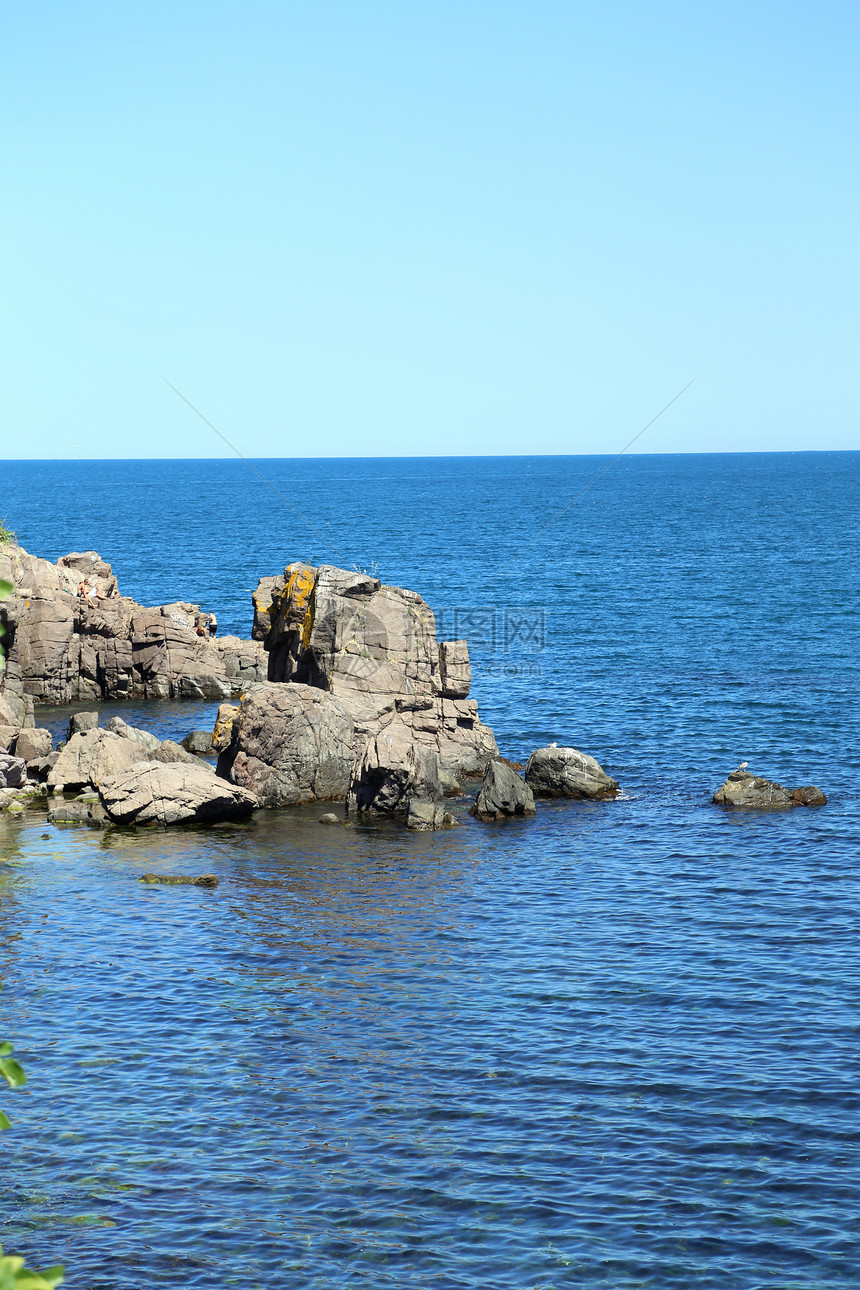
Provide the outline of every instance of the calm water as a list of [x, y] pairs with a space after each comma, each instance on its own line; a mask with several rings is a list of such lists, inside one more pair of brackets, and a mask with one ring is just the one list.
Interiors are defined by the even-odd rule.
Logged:
[[[150, 603], [187, 598], [217, 610], [222, 630], [249, 631], [249, 588], [296, 557], [377, 569], [383, 580], [418, 589], [440, 615], [444, 634], [470, 637], [476, 698], [508, 757], [555, 739], [595, 754], [626, 790], [617, 803], [540, 805], [536, 821], [486, 827], [463, 815], [460, 829], [430, 838], [386, 828], [321, 829], [320, 808], [261, 815], [246, 824], [177, 832], [92, 832], [0, 818], [0, 1030], [12, 1036], [31, 1077], [28, 1092], [0, 1097], [13, 1118], [0, 1173], [0, 1241], [40, 1262], [66, 1261], [72, 1290], [190, 1287], [576, 1287], [822, 1290], [859, 1281], [860, 945], [858, 677], [860, 453], [636, 458], [619, 461], [535, 543], [531, 541], [603, 463], [589, 458], [259, 462], [316, 533], [239, 462], [6, 463], [0, 508], [26, 548], [49, 557], [92, 546], [113, 562], [122, 590]], [[709, 796], [739, 761], [791, 785], [814, 781], [830, 795], [826, 809], [765, 816], [720, 811]], [[211, 705], [124, 706], [123, 714], [166, 736], [211, 723]], [[147, 888], [135, 880], [144, 871], [218, 873], [218, 890]], [[68, 714], [44, 713], [57, 730]]]

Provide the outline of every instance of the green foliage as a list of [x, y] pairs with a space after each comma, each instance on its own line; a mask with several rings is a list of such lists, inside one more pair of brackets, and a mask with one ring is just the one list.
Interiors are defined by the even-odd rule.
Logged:
[[0, 519], [0, 547], [12, 544], [16, 542], [16, 533], [7, 527], [5, 519]]
[[3, 1254], [2, 1246], [0, 1246], [0, 1290], [55, 1290], [64, 1280], [62, 1266], [57, 1266], [38, 1272], [26, 1267], [22, 1258]]

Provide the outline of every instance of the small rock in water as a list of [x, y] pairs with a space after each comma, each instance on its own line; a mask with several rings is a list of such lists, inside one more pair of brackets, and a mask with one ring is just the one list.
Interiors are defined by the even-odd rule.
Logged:
[[205, 756], [213, 751], [213, 738], [211, 732], [202, 730], [193, 730], [181, 740], [181, 746], [188, 752], [200, 756]]
[[817, 787], [809, 785], [791, 790], [776, 782], [767, 780], [746, 770], [739, 768], [731, 773], [714, 795], [712, 801], [716, 804], [753, 809], [784, 809], [796, 806], [817, 806], [826, 804], [826, 797]]
[[193, 885], [207, 887], [217, 887], [219, 878], [214, 874], [205, 874], [197, 876], [183, 875], [157, 875], [150, 872], [141, 876], [139, 881], [148, 884], [173, 885]]
[[338, 825], [342, 822], [335, 813], [327, 813], [319, 818], [319, 823], [325, 825]]

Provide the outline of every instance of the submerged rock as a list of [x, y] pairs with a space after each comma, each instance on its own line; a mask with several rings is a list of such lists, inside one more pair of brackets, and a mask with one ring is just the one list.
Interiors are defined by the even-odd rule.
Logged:
[[166, 825], [193, 822], [207, 822], [249, 815], [256, 805], [256, 799], [252, 794], [217, 777], [207, 765], [196, 760], [191, 764], [186, 762], [166, 764], [149, 761], [134, 765], [110, 778], [103, 778], [98, 785], [100, 800], [112, 821], [121, 824], [157, 823]]
[[578, 799], [607, 799], [616, 796], [618, 791], [618, 782], [607, 774], [594, 758], [571, 747], [560, 747], [553, 745], [536, 750], [531, 754], [525, 768], [525, 780], [535, 796], [563, 797]]
[[725, 782], [714, 795], [712, 801], [717, 804], [755, 809], [785, 809], [800, 805], [818, 806], [826, 804], [826, 796], [814, 786], [807, 786], [791, 790], [777, 783], [758, 776], [748, 770], [738, 769], [730, 774]]
[[319, 822], [321, 824], [329, 826], [342, 824], [343, 822], [335, 813], [326, 813], [320, 817]]
[[493, 760], [487, 767], [476, 801], [470, 813], [481, 820], [490, 821], [515, 816], [534, 815], [535, 811], [534, 797], [531, 789], [515, 771], [501, 760]]
[[175, 885], [192, 885], [212, 888], [218, 886], [218, 879], [216, 875], [210, 873], [197, 876], [175, 875], [157, 875], [150, 872], [139, 877], [139, 881], [148, 884]]

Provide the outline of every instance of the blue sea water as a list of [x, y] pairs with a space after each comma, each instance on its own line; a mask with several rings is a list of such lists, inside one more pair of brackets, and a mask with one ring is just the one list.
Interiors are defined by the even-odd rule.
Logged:
[[[240, 461], [5, 463], [0, 510], [27, 550], [50, 557], [93, 547], [113, 563], [122, 591], [150, 604], [185, 598], [216, 610], [222, 630], [248, 635], [251, 588], [295, 557], [359, 567], [422, 592], [447, 635], [470, 639], [474, 696], [509, 758], [555, 739], [595, 754], [625, 790], [615, 803], [540, 803], [536, 820], [487, 827], [466, 815], [450, 834], [412, 835], [393, 827], [320, 828], [317, 809], [262, 813], [248, 823], [207, 829], [92, 832], [0, 817], [0, 1016], [30, 1074], [28, 1090], [1, 1098], [15, 1125], [1, 1140], [0, 1241], [40, 1263], [66, 1262], [71, 1290], [189, 1287], [571, 1287], [829, 1290], [859, 1281], [860, 977], [858, 662], [860, 453], [635, 456], [618, 461], [577, 498], [605, 458], [258, 461], [267, 483]], [[817, 783], [830, 797], [826, 808], [761, 815], [713, 807], [712, 791], [742, 761], [787, 785]], [[122, 712], [164, 735], [211, 723], [212, 705], [136, 705]], [[147, 871], [218, 873], [217, 891], [138, 885]], [[68, 714], [45, 710], [42, 718], [60, 730]]]

